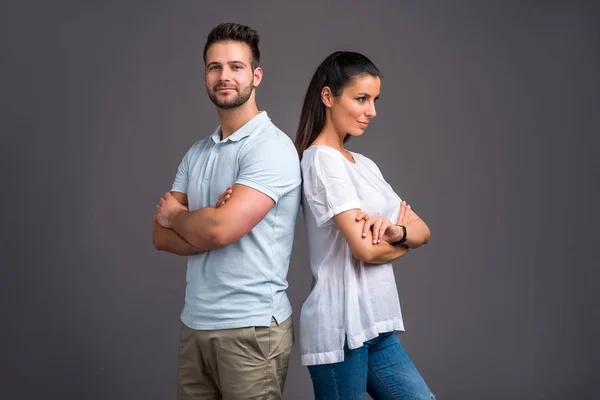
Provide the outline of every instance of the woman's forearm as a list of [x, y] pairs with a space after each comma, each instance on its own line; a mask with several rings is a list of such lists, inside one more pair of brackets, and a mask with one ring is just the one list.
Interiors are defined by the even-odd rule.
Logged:
[[389, 263], [399, 258], [408, 253], [409, 249], [405, 244], [390, 244], [384, 241], [383, 241], [378, 244], [373, 246], [371, 255], [368, 260], [362, 260], [369, 263], [380, 264]]
[[418, 218], [409, 222], [404, 225], [406, 229], [406, 241], [403, 243], [410, 248], [417, 248], [429, 242], [430, 236], [430, 231], [428, 227], [422, 219]]

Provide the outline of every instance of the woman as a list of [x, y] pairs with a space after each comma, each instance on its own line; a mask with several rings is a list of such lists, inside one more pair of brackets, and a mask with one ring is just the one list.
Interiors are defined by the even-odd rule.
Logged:
[[305, 98], [295, 143], [300, 156], [303, 176], [303, 210], [308, 236], [311, 269], [314, 277], [312, 290], [302, 307], [300, 322], [301, 360], [309, 369], [316, 399], [342, 400], [365, 399], [366, 391], [375, 399], [430, 399], [434, 397], [403, 349], [393, 331], [404, 331], [397, 290], [391, 262], [428, 241], [430, 234], [428, 227], [398, 196], [386, 182], [374, 162], [363, 156], [345, 149], [344, 144], [349, 137], [362, 135], [372, 118], [376, 116], [375, 106], [380, 90], [380, 72], [370, 60], [361, 54], [350, 52], [335, 52], [323, 61], [312, 78]]

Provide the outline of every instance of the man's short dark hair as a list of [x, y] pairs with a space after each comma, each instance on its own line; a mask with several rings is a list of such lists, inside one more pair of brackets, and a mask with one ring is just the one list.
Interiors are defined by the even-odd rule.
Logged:
[[223, 23], [216, 26], [209, 34], [204, 49], [203, 57], [206, 64], [206, 56], [208, 48], [213, 44], [217, 42], [230, 41], [235, 41], [245, 43], [251, 48], [252, 55], [251, 65], [253, 70], [258, 67], [260, 60], [260, 53], [258, 45], [259, 41], [259, 36], [257, 31], [247, 26], [235, 23]]

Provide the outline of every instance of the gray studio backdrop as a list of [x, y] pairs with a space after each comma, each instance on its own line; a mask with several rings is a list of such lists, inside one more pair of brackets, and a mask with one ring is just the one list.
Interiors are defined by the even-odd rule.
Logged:
[[[375, 0], [370, 2], [275, 1], [83, 2], [17, 2], [2, 4], [1, 143], [2, 198], [0, 256], [2, 309], [0, 398], [10, 399], [174, 399], [180, 312], [184, 296], [185, 259], [154, 251], [151, 242], [152, 213], [159, 196], [170, 188], [177, 166], [189, 145], [214, 131], [218, 120], [203, 86], [202, 48], [208, 31], [219, 22], [234, 21], [247, 24], [260, 31], [264, 81], [258, 89], [258, 103], [281, 129], [293, 137], [307, 84], [318, 63], [332, 51], [346, 49], [366, 53], [385, 74], [377, 117], [363, 136], [350, 142], [349, 147], [375, 160], [391, 184], [432, 227], [431, 243], [395, 263], [406, 328], [400, 340], [439, 399], [560, 399], [593, 398], [598, 379], [598, 310], [595, 291], [599, 276], [595, 250], [597, 235], [600, 38], [598, 7], [592, 2], [400, 2]], [[289, 293], [297, 319], [311, 282], [304, 225], [299, 218], [289, 276]], [[301, 367], [296, 343], [284, 398], [312, 399], [312, 387], [306, 368]]]

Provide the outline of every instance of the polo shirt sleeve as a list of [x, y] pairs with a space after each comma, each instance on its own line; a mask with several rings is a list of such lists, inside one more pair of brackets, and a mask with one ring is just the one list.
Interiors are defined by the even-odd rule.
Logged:
[[360, 201], [357, 192], [348, 172], [346, 162], [340, 154], [335, 154], [329, 151], [317, 150], [312, 160], [303, 170], [303, 186], [306, 202], [315, 217], [318, 226], [322, 226], [329, 221], [336, 215], [348, 210], [355, 209], [360, 209]]
[[189, 168], [191, 163], [191, 159], [193, 152], [195, 146], [192, 146], [187, 152], [181, 162], [178, 168], [173, 185], [172, 186], [171, 191], [187, 194], [188, 190], [189, 174]]
[[288, 193], [299, 187], [301, 183], [301, 176], [299, 162], [297, 153], [288, 137], [280, 137], [285, 133], [280, 133], [277, 137], [256, 141], [241, 152], [239, 162], [240, 167], [238, 178], [235, 183], [244, 185], [259, 191], [273, 199], [275, 203]]

